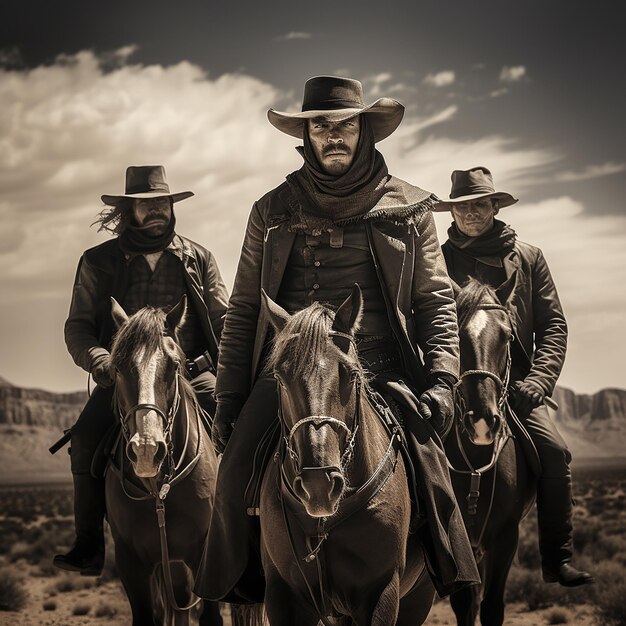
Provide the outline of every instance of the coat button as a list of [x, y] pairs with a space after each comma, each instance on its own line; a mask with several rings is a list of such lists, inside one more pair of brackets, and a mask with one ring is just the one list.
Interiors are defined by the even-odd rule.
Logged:
[[321, 263], [319, 260], [317, 260], [314, 262], [314, 266], [316, 267], [320, 267]]
[[316, 284], [312, 284], [314, 285], [312, 286], [314, 290], [318, 290], [320, 286], [318, 283], [314, 283]]

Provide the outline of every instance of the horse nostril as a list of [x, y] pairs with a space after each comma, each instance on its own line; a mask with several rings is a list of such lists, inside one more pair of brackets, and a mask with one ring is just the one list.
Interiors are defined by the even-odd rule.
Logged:
[[158, 442], [157, 447], [156, 454], [155, 452], [154, 460], [156, 464], [160, 464], [163, 460], [165, 458], [166, 452], [167, 450], [164, 442]]
[[303, 501], [309, 499], [309, 495], [304, 487], [302, 479], [299, 475], [294, 479], [293, 486], [294, 491], [299, 498]]
[[138, 458], [135, 449], [135, 445], [133, 442], [129, 442], [131, 443], [127, 444], [126, 451], [128, 459], [133, 463], [136, 463]]
[[340, 472], [334, 472], [329, 473], [329, 478], [331, 485], [329, 492], [329, 496], [330, 500], [335, 500], [339, 498], [345, 486], [345, 480], [343, 476]]

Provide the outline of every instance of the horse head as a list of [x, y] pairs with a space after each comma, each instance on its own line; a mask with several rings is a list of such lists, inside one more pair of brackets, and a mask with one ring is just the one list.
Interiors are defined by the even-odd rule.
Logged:
[[461, 376], [456, 389], [457, 418], [473, 443], [479, 445], [490, 445], [504, 425], [508, 380], [511, 366], [510, 345], [513, 338], [513, 328], [506, 304], [516, 283], [514, 275], [496, 290], [473, 279], [462, 289], [456, 293], [459, 328], [461, 363]]
[[357, 430], [360, 401], [359, 394], [363, 376], [356, 349], [354, 336], [362, 313], [362, 296], [360, 288], [355, 284], [351, 294], [335, 312], [317, 302], [291, 316], [263, 292], [263, 307], [275, 331], [274, 343], [268, 366], [272, 368], [278, 384], [280, 418], [288, 461], [291, 465], [289, 476], [292, 489], [311, 517], [324, 517], [333, 515], [337, 510], [346, 486], [346, 470], [351, 456]]
[[136, 475], [142, 478], [153, 478], [157, 476], [168, 450], [173, 419], [180, 399], [179, 380], [185, 361], [185, 356], [178, 344], [176, 333], [184, 318], [186, 310], [186, 295], [167, 315], [159, 309], [145, 307], [129, 317], [112, 297], [112, 315], [117, 331], [112, 345], [111, 358], [115, 374], [115, 402], [122, 424], [122, 429], [126, 443], [126, 453]]

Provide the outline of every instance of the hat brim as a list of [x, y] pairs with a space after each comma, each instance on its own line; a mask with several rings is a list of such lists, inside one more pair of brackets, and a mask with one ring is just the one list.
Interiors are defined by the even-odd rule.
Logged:
[[194, 195], [194, 193], [190, 191], [185, 191], [183, 192], [173, 193], [153, 192], [149, 192], [133, 194], [109, 195], [102, 195], [101, 199], [104, 204], [111, 206], [116, 206], [121, 201], [125, 199], [137, 199], [154, 198], [167, 197], [171, 198], [174, 203], [188, 198]]
[[446, 200], [440, 200], [433, 206], [432, 211], [435, 212], [440, 212], [451, 211], [454, 205], [483, 198], [495, 198], [499, 200], [499, 204], [498, 208], [501, 209], [514, 204], [519, 201], [511, 195], [505, 192], [493, 192], [491, 193], [485, 193], [468, 195]]
[[267, 115], [271, 124], [282, 132], [299, 139], [303, 139], [304, 126], [308, 119], [322, 117], [334, 122], [343, 121], [360, 114], [368, 114], [368, 123], [372, 126], [375, 142], [381, 141], [393, 133], [402, 121], [405, 109], [401, 103], [391, 98], [380, 98], [369, 106], [361, 108], [348, 108], [324, 110], [311, 110], [298, 113], [288, 113], [269, 109]]

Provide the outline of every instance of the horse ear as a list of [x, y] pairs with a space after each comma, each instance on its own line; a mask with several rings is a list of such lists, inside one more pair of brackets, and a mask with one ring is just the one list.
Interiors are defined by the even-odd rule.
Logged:
[[290, 317], [290, 315], [279, 305], [270, 298], [263, 288], [261, 292], [262, 307], [267, 314], [272, 325], [276, 332], [282, 331]]
[[128, 316], [124, 310], [115, 298], [111, 297], [111, 313], [115, 326], [117, 330], [126, 322], [128, 321]]
[[513, 272], [495, 291], [499, 301], [505, 307], [510, 300], [513, 294], [515, 289], [517, 276], [517, 272]]
[[363, 300], [361, 288], [356, 282], [353, 287], [350, 295], [340, 306], [336, 313], [332, 328], [334, 330], [348, 334], [353, 334], [358, 330], [363, 311]]
[[187, 308], [187, 295], [184, 293], [180, 300], [166, 315], [166, 326], [171, 331], [175, 331], [184, 321]]

